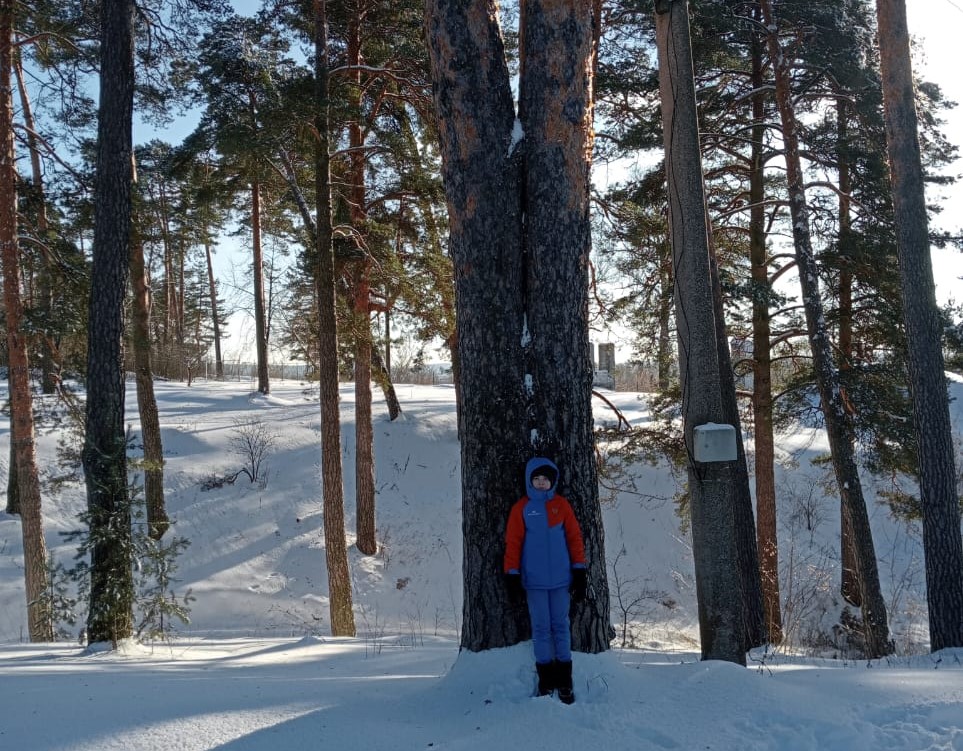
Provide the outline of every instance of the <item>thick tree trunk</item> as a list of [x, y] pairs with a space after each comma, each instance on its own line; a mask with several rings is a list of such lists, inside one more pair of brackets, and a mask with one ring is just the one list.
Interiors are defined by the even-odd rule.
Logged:
[[656, 4], [656, 27], [669, 201], [669, 222], [673, 245], [673, 261], [676, 295], [676, 314], [682, 386], [685, 441], [689, 455], [689, 498], [703, 659], [721, 659], [744, 665], [746, 649], [742, 586], [736, 541], [736, 524], [731, 488], [736, 479], [732, 462], [696, 463], [693, 457], [693, 430], [696, 425], [724, 422], [713, 297], [710, 276], [707, 227], [688, 20], [688, 2], [660, 0]]
[[47, 555], [43, 528], [39, 477], [36, 459], [33, 414], [26, 338], [23, 329], [23, 307], [20, 290], [21, 278], [17, 232], [17, 177], [15, 164], [11, 75], [13, 59], [13, 1], [0, 0], [0, 265], [2, 265], [11, 409], [11, 453], [15, 460], [10, 470], [15, 476], [24, 554], [24, 575], [29, 638], [33, 642], [54, 640], [52, 616], [42, 597], [48, 588]]
[[326, 560], [328, 577], [331, 630], [333, 636], [355, 636], [350, 573], [345, 535], [339, 403], [338, 348], [330, 177], [329, 139], [328, 33], [327, 26], [326, 0], [313, 0], [313, 16], [315, 51], [315, 123], [316, 139], [315, 162], [317, 270], [316, 287], [320, 333], [319, 338], [319, 375], [321, 408], [323, 517]]
[[809, 218], [791, 88], [790, 65], [781, 46], [770, 0], [760, 0], [765, 25], [769, 29], [768, 40], [770, 56], [774, 63], [777, 104], [780, 112], [787, 169], [787, 178], [794, 245], [814, 367], [838, 487], [852, 528], [861, 593], [865, 648], [868, 657], [878, 657], [892, 652], [893, 648], [889, 635], [885, 603], [881, 593], [874, 545], [853, 446], [853, 429], [843, 404], [838, 374], [833, 360], [818, 282], [818, 272], [811, 242]]
[[263, 394], [268, 394], [270, 390], [268, 363], [267, 317], [265, 299], [264, 272], [264, 263], [262, 247], [260, 184], [256, 177], [251, 184], [252, 210], [253, 285], [258, 391]]
[[158, 411], [153, 385], [153, 374], [151, 365], [150, 318], [150, 302], [142, 244], [139, 238], [134, 237], [131, 243], [130, 267], [133, 296], [131, 309], [132, 315], [132, 343], [143, 449], [144, 469], [144, 487], [148, 535], [155, 540], [160, 540], [170, 525], [164, 498], [164, 460]]
[[89, 642], [115, 642], [132, 636], [133, 579], [130, 549], [131, 517], [127, 488], [126, 445], [124, 430], [125, 379], [123, 365], [124, 303], [129, 271], [131, 219], [132, 149], [131, 133], [134, 83], [133, 50], [134, 0], [104, 0], [102, 7], [100, 94], [94, 209], [94, 241], [89, 313], [88, 362], [85, 442], [83, 452], [92, 545], [90, 565], [90, 602], [87, 625]]
[[525, 351], [529, 404], [527, 427], [532, 454], [553, 456], [560, 468], [559, 489], [572, 503], [583, 532], [592, 590], [585, 603], [576, 609], [572, 627], [573, 645], [579, 651], [597, 653], [608, 649], [611, 631], [602, 521], [599, 502], [591, 398], [593, 374], [588, 333], [588, 309], [590, 234], [590, 175], [593, 126], [592, 78], [595, 19], [591, 3], [551, 0], [527, 0], [522, 4], [524, 65], [520, 81], [519, 117], [525, 134], [524, 249], [526, 270], [523, 293], [529, 339]]
[[221, 346], [221, 335], [217, 296], [217, 288], [213, 269], [211, 243], [206, 239], [204, 244], [212, 320], [215, 354], [215, 376], [217, 380], [224, 380], [224, 370]]
[[459, 416], [461, 441], [464, 597], [461, 647], [473, 651], [509, 646], [529, 637], [530, 629], [525, 605], [513, 605], [503, 587], [501, 575], [505, 523], [511, 506], [521, 493], [520, 476], [528, 451], [523, 394], [524, 373], [521, 342], [526, 333], [522, 297], [521, 186], [520, 153], [512, 139], [515, 113], [494, 0], [472, 0], [466, 3], [426, 0], [427, 29], [450, 227], [450, 250], [454, 264], [458, 332], [457, 349], [461, 360]]
[[754, 422], [756, 518], [760, 574], [767, 631], [771, 643], [780, 644], [783, 638], [779, 577], [775, 475], [775, 446], [773, 432], [773, 405], [770, 338], [771, 334], [770, 303], [772, 292], [769, 270], [765, 223], [765, 186], [764, 141], [766, 125], [765, 99], [768, 95], [763, 88], [763, 41], [754, 35], [752, 46], [752, 80], [755, 93], [752, 99], [752, 132], [750, 178], [750, 217], [749, 238], [753, 310], [752, 315], [753, 337], [753, 388], [752, 401]]
[[880, 46], [887, 139], [897, 227], [897, 242], [909, 359], [908, 364], [919, 458], [924, 550], [931, 650], [963, 646], [963, 545], [960, 532], [960, 508], [955, 486], [954, 456], [941, 342], [941, 327], [930, 255], [922, 167], [916, 117], [909, 41], [904, 0], [877, 0], [877, 15], [880, 38], [886, 41]]
[[726, 328], [723, 296], [717, 258], [712, 237], [711, 224], [707, 213], [706, 222], [708, 236], [710, 281], [713, 297], [723, 422], [734, 426], [737, 446], [736, 459], [732, 467], [732, 481], [728, 489], [730, 496], [728, 501], [733, 511], [735, 524], [737, 557], [742, 586], [743, 621], [747, 648], [762, 646], [768, 639], [762, 594], [759, 559], [748, 469], [743, 439], [728, 336]]
[[426, 13], [456, 282], [457, 333], [452, 334], [453, 361], [460, 390], [459, 427], [462, 449], [462, 494], [465, 592], [462, 647], [475, 651], [513, 644], [530, 635], [525, 607], [509, 603], [500, 576], [507, 511], [521, 493], [520, 468], [533, 451], [550, 451], [561, 463], [561, 490], [569, 495], [583, 529], [590, 560], [590, 595], [587, 606], [577, 609], [572, 626], [575, 649], [595, 652], [607, 648], [610, 632], [604, 550], [597, 497], [590, 409], [591, 377], [587, 332], [588, 168], [590, 163], [592, 6], [562, 1], [525, 3], [522, 8], [521, 116], [516, 121], [495, 0], [475, 0], [465, 3], [428, 0]]

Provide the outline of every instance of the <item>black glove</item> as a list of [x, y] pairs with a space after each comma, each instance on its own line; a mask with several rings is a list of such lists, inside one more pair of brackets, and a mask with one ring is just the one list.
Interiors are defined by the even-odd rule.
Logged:
[[569, 590], [573, 603], [580, 603], [585, 600], [587, 591], [587, 570], [584, 568], [572, 568], [572, 579]]
[[507, 573], [503, 575], [505, 584], [510, 599], [516, 601], [521, 600], [524, 596], [524, 590], [521, 579], [520, 573]]

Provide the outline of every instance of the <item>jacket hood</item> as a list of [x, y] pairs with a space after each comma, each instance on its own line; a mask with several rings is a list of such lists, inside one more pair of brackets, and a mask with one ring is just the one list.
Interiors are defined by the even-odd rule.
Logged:
[[[546, 500], [554, 495], [558, 484], [559, 472], [557, 465], [549, 459], [544, 457], [534, 457], [527, 462], [525, 472], [525, 481], [526, 493], [529, 498], [537, 498]], [[531, 483], [531, 479], [535, 470], [543, 467], [547, 467], [551, 469], [554, 476], [551, 488], [547, 491], [540, 491], [534, 488]]]

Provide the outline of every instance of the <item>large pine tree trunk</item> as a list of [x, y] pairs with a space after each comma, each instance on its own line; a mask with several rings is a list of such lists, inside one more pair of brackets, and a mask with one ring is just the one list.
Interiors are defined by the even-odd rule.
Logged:
[[500, 576], [507, 513], [522, 491], [520, 467], [536, 451], [548, 451], [560, 461], [560, 489], [570, 497], [583, 530], [590, 563], [590, 597], [573, 619], [573, 646], [594, 653], [607, 648], [611, 633], [590, 406], [591, 376], [587, 330], [588, 186], [591, 140], [592, 5], [561, 1], [525, 3], [522, 7], [521, 116], [516, 123], [510, 83], [494, 0], [474, 0], [464, 3], [427, 0], [427, 22], [455, 275], [462, 477], [464, 608], [461, 647], [475, 651], [514, 644], [530, 635], [525, 607], [509, 603]]
[[126, 443], [124, 429], [125, 384], [122, 347], [124, 332], [124, 302], [129, 270], [131, 221], [132, 145], [131, 137], [134, 82], [133, 50], [134, 0], [104, 0], [102, 5], [100, 97], [94, 206], [94, 240], [89, 317], [86, 429], [83, 457], [92, 543], [90, 566], [90, 602], [87, 625], [89, 642], [115, 642], [133, 635], [133, 581], [130, 551], [131, 518], [127, 487]]
[[560, 468], [559, 489], [572, 503], [583, 532], [592, 590], [584, 605], [576, 609], [573, 625], [573, 646], [580, 651], [595, 653], [607, 650], [611, 635], [604, 544], [595, 457], [591, 394], [593, 374], [587, 323], [589, 279], [590, 229], [590, 174], [593, 126], [592, 80], [595, 18], [591, 3], [553, 0], [527, 0], [522, 5], [524, 63], [520, 83], [519, 117], [525, 133], [524, 247], [526, 275], [522, 280], [528, 338], [525, 354], [530, 405], [527, 426], [532, 454], [554, 456]]
[[464, 3], [428, 0], [425, 8], [450, 229], [450, 247], [454, 266], [459, 360], [462, 512], [464, 597], [461, 647], [474, 651], [509, 646], [530, 636], [525, 605], [512, 605], [502, 584], [501, 571], [505, 525], [511, 505], [522, 493], [521, 472], [528, 448], [523, 387], [522, 339], [526, 334], [522, 296], [521, 189], [520, 152], [513, 148], [514, 106], [494, 0], [474, 0]]
[[772, 393], [770, 300], [772, 292], [769, 270], [765, 223], [765, 166], [764, 157], [766, 120], [765, 99], [768, 95], [763, 86], [763, 41], [754, 34], [752, 45], [752, 78], [754, 93], [752, 100], [752, 132], [750, 178], [750, 215], [749, 238], [751, 274], [753, 285], [752, 303], [753, 351], [753, 387], [752, 400], [754, 429], [757, 544], [766, 625], [771, 644], [780, 644], [783, 638], [778, 557], [775, 475], [775, 445], [773, 433], [773, 397]]
[[669, 222], [673, 243], [673, 261], [676, 295], [676, 315], [682, 387], [685, 440], [689, 455], [689, 498], [703, 659], [721, 659], [745, 665], [746, 639], [743, 586], [739, 564], [736, 517], [732, 489], [736, 479], [733, 462], [695, 462], [693, 455], [694, 426], [724, 422], [713, 293], [710, 276], [708, 238], [688, 20], [688, 2], [677, 1], [656, 3], [656, 28], [669, 201]]
[[144, 488], [148, 534], [153, 540], [160, 540], [170, 525], [164, 498], [164, 460], [158, 411], [153, 385], [153, 375], [151, 363], [150, 320], [150, 302], [142, 244], [139, 238], [132, 238], [130, 265], [133, 292], [132, 307], [132, 343], [143, 449], [144, 469]]
[[963, 548], [960, 531], [960, 508], [956, 491], [953, 447], [941, 341], [941, 329], [930, 256], [924, 188], [914, 97], [909, 41], [904, 0], [877, 0], [877, 14], [880, 39], [886, 130], [896, 217], [898, 252], [908, 349], [908, 362], [919, 456], [924, 548], [931, 650], [963, 646]]
[[319, 376], [321, 409], [323, 514], [331, 628], [332, 636], [355, 636], [350, 574], [345, 535], [343, 477], [341, 451], [338, 363], [338, 337], [335, 300], [336, 294], [331, 207], [330, 166], [328, 130], [329, 126], [329, 73], [327, 15], [326, 0], [313, 0], [313, 18], [315, 50], [315, 132], [316, 139], [315, 162], [317, 270], [316, 286], [319, 322]]
[[21, 524], [24, 556], [24, 575], [29, 637], [31, 641], [51, 641], [53, 637], [53, 624], [50, 611], [44, 604], [43, 595], [47, 588], [47, 554], [43, 529], [40, 486], [36, 459], [33, 414], [26, 338], [23, 329], [23, 307], [20, 290], [21, 280], [17, 234], [17, 177], [15, 164], [11, 75], [13, 56], [13, 1], [0, 0], [0, 261], [2, 265], [11, 409], [11, 437], [13, 464]]
[[852, 425], [843, 404], [838, 373], [833, 358], [818, 283], [818, 272], [812, 246], [809, 218], [791, 87], [790, 64], [781, 46], [770, 0], [760, 0], [775, 75], [777, 104], [779, 108], [786, 159], [789, 200], [795, 252], [814, 367], [838, 488], [852, 529], [860, 587], [866, 656], [878, 657], [892, 652], [885, 605], [881, 591], [874, 545], [853, 445]]

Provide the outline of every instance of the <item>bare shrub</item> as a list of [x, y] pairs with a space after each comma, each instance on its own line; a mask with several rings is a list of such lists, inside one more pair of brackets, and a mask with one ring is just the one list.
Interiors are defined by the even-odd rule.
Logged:
[[240, 471], [246, 475], [252, 483], [259, 482], [266, 485], [267, 465], [267, 458], [276, 444], [277, 434], [273, 432], [260, 420], [245, 421], [236, 419], [234, 423], [233, 432], [230, 442], [233, 452], [241, 457], [244, 463]]

